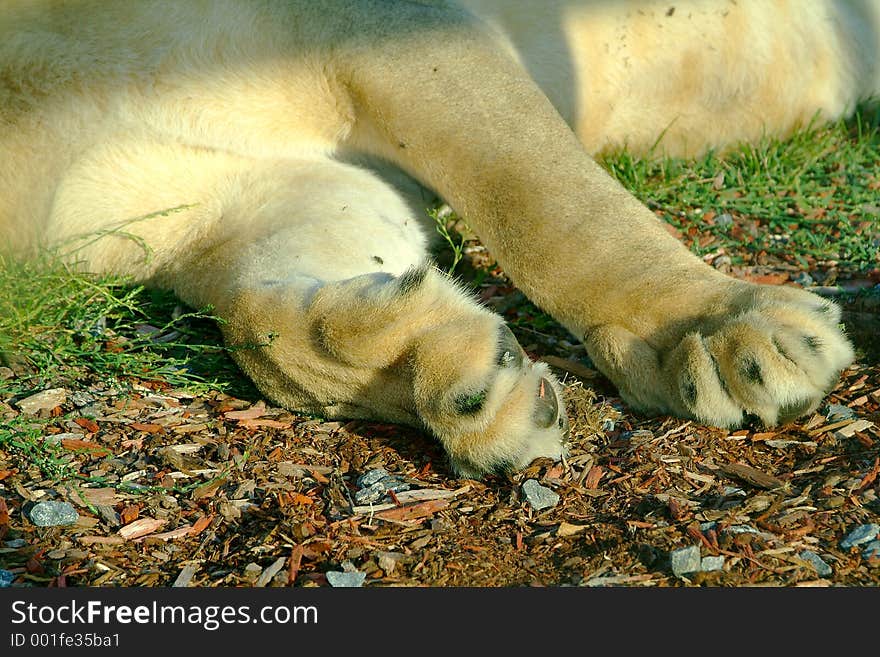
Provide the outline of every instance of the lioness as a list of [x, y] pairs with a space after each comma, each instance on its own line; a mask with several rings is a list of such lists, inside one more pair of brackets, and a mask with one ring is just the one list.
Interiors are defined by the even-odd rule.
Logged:
[[582, 341], [591, 358], [635, 410], [673, 414], [731, 428], [751, 414], [772, 426], [814, 409], [854, 356], [832, 303], [796, 288], [760, 286], [728, 278], [700, 261], [664, 230], [655, 216], [600, 168], [588, 153], [619, 146], [683, 155], [767, 134], [784, 134], [813, 117], [837, 118], [880, 89], [878, 1], [681, 0], [612, 2], [604, 0], [326, 0], [6, 0], [0, 11], [0, 240], [18, 253], [52, 245], [77, 245], [76, 256], [88, 269], [116, 272], [172, 289], [189, 305], [215, 307], [239, 365], [268, 397], [284, 406], [333, 418], [371, 418], [426, 427], [441, 441], [457, 471], [468, 476], [524, 466], [537, 456], [561, 456], [567, 424], [558, 384], [545, 366], [526, 357], [504, 322], [429, 264], [430, 220], [425, 221], [425, 189], [437, 194], [467, 220], [518, 287]]

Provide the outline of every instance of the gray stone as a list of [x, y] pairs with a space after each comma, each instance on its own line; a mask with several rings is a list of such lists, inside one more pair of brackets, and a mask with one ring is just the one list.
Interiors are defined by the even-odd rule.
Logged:
[[809, 287], [815, 285], [815, 279], [806, 272], [800, 272], [791, 279], [791, 281], [803, 287]]
[[681, 576], [690, 573], [696, 572], [701, 570], [701, 558], [699, 546], [691, 546], [675, 550], [670, 553], [670, 561], [673, 574], [677, 576]]
[[384, 468], [376, 468], [367, 471], [358, 477], [356, 481], [356, 486], [359, 488], [363, 488], [368, 487], [384, 478], [389, 476], [389, 474]]
[[73, 405], [79, 408], [95, 402], [96, 400], [94, 396], [84, 391], [75, 391], [70, 396], [70, 400]]
[[856, 413], [850, 408], [846, 406], [838, 404], [829, 404], [826, 413], [826, 420], [833, 421], [848, 420], [856, 417]]
[[840, 543], [841, 548], [846, 549], [869, 542], [876, 538], [880, 530], [880, 525], [873, 523], [861, 525], [852, 530]]
[[732, 216], [728, 213], [723, 213], [716, 216], [715, 219], [715, 225], [721, 227], [732, 225], [734, 221]]
[[701, 559], [700, 568], [701, 571], [705, 572], [722, 571], [725, 562], [725, 558], [722, 554], [718, 556], [706, 556]]
[[522, 491], [526, 499], [533, 509], [539, 511], [544, 509], [553, 507], [558, 503], [560, 499], [559, 495], [547, 487], [543, 486], [533, 479], [529, 479], [522, 484]]
[[0, 588], [5, 588], [10, 587], [15, 579], [16, 575], [8, 570], [0, 569]]
[[7, 548], [11, 548], [15, 549], [25, 547], [27, 544], [27, 540], [19, 538], [17, 539], [12, 539], [4, 542]]
[[862, 556], [865, 560], [872, 559], [880, 559], [880, 540], [873, 540], [865, 545], [862, 552]]
[[378, 468], [362, 475], [357, 481], [359, 487], [354, 496], [356, 504], [361, 505], [375, 503], [389, 499], [388, 493], [405, 491], [410, 489], [410, 485], [401, 478], [387, 473], [384, 469]]
[[52, 388], [40, 392], [20, 400], [16, 404], [19, 409], [25, 414], [34, 415], [43, 410], [49, 410], [63, 404], [67, 398], [67, 390], [63, 388]]
[[798, 554], [798, 557], [809, 563], [820, 577], [827, 577], [833, 573], [831, 566], [827, 563], [815, 552], [809, 550], [805, 550]]
[[36, 504], [32, 507], [29, 514], [31, 519], [37, 526], [48, 527], [53, 526], [70, 525], [76, 523], [79, 517], [77, 512], [73, 506], [67, 502], [53, 501], [44, 501]]
[[344, 587], [362, 587], [367, 573], [359, 572], [328, 571], [325, 574], [330, 585], [335, 588]]
[[752, 534], [767, 539], [773, 538], [773, 535], [767, 532], [762, 531], [749, 525], [732, 525], [723, 529], [722, 532], [728, 534]]

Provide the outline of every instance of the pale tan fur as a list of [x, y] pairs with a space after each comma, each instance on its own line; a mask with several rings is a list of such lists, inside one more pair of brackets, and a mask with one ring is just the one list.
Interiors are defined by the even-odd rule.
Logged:
[[520, 468], [537, 456], [560, 457], [567, 426], [557, 384], [543, 365], [527, 360], [499, 317], [487, 311], [427, 263], [432, 230], [423, 208], [436, 192], [467, 220], [521, 289], [583, 341], [593, 359], [637, 410], [672, 413], [733, 427], [749, 412], [773, 425], [815, 407], [853, 357], [832, 304], [797, 289], [760, 287], [724, 277], [694, 257], [662, 229], [654, 215], [604, 172], [587, 154], [623, 145], [641, 152], [687, 154], [769, 134], [784, 135], [814, 117], [835, 119], [878, 91], [878, 0], [618, 2], [599, 0], [329, 1], [9, 0], [0, 9], [0, 233], [4, 248], [24, 254], [48, 245], [74, 252], [86, 268], [123, 273], [173, 290], [189, 304], [215, 306], [239, 363], [268, 397], [291, 408], [337, 417], [364, 417], [424, 426], [440, 439], [460, 473], [476, 475], [494, 468]]

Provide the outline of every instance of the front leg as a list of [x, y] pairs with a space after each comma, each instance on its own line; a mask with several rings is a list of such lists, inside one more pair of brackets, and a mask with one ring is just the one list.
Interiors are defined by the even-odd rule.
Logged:
[[655, 216], [592, 160], [546, 98], [519, 65], [509, 59], [482, 26], [456, 11], [400, 3], [386, 39], [353, 40], [340, 50], [339, 72], [357, 120], [350, 139], [359, 147], [392, 160], [437, 191], [466, 219], [513, 280], [531, 299], [583, 340], [599, 368], [618, 386], [624, 398], [638, 409], [672, 413], [730, 427], [751, 413], [772, 425], [813, 409], [853, 358], [852, 348], [836, 325], [837, 311], [831, 304], [799, 290], [781, 290], [734, 281], [703, 263], [665, 231]]

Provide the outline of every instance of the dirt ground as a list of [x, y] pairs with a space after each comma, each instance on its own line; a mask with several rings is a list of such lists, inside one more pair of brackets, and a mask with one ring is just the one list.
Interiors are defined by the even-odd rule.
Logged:
[[[43, 439], [60, 443], [63, 461], [79, 476], [56, 480], [12, 452], [0, 452], [0, 571], [15, 586], [431, 586], [874, 586], [880, 583], [880, 546], [870, 536], [880, 519], [880, 384], [877, 295], [841, 296], [848, 328], [861, 357], [814, 415], [771, 431], [757, 426], [731, 432], [666, 417], [638, 418], [623, 405], [610, 384], [593, 369], [581, 346], [522, 299], [491, 264], [479, 288], [483, 300], [503, 313], [532, 357], [546, 359], [564, 380], [572, 429], [568, 455], [563, 462], [538, 461], [514, 476], [476, 481], [455, 478], [435, 441], [413, 429], [360, 422], [327, 422], [289, 412], [262, 401], [257, 394], [192, 396], [154, 382], [135, 381], [127, 392], [100, 381], [79, 381], [59, 389], [55, 398], [28, 411], [49, 421]], [[34, 520], [34, 508], [45, 501], [65, 502], [77, 511], [73, 524], [41, 527]], [[732, 271], [737, 276], [787, 278], [783, 262]], [[0, 402], [0, 415], [8, 420], [25, 411], [20, 398]], [[470, 261], [480, 267], [481, 249], [470, 248]], [[361, 476], [381, 477], [388, 474], [370, 489]], [[546, 508], [525, 493], [544, 495]], [[878, 283], [857, 280], [853, 289]]]

